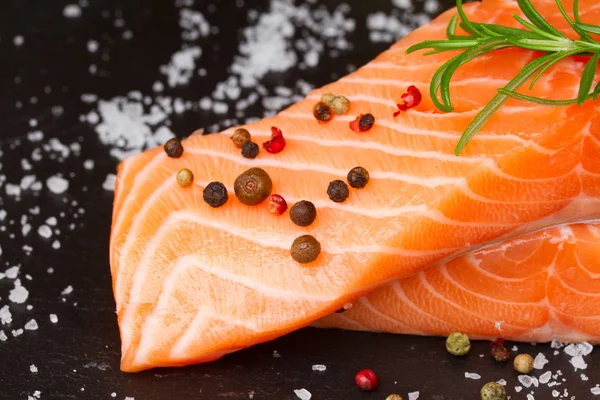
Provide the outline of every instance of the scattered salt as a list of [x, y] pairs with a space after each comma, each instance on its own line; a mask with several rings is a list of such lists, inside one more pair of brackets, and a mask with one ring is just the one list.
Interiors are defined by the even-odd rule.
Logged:
[[4, 307], [0, 308], [0, 321], [3, 325], [10, 324], [12, 321], [12, 315], [7, 304]]
[[116, 182], [116, 175], [112, 174], [108, 174], [105, 179], [102, 186], [104, 190], [110, 191], [114, 191]]
[[24, 327], [26, 331], [27, 330], [36, 330], [38, 329], [38, 325], [34, 318], [30, 320], [30, 321], [26, 323]]
[[273, 352], [273, 358], [281, 358], [281, 356], [279, 352], [275, 350]]
[[[54, 242], [52, 244], [52, 248], [55, 249], [59, 249], [61, 246], [60, 242], [58, 240], [54, 240]], [[49, 271], [53, 271], [50, 267], [48, 270], [48, 273], [53, 273]]]
[[23, 329], [15, 329], [17, 330], [12, 330], [11, 332], [13, 336], [13, 337], [17, 337], [21, 335], [24, 332]]
[[25, 40], [24, 41], [24, 37], [22, 35], [18, 35], [13, 38], [13, 44], [18, 47], [19, 46], [23, 45]]
[[0, 341], [6, 341], [8, 338], [2, 329], [1, 331], [0, 329]]
[[596, 386], [596, 387], [590, 389], [590, 392], [595, 395], [600, 395], [600, 387]]
[[37, 373], [38, 372], [38, 368], [33, 364], [31, 364], [29, 368], [31, 369], [29, 370], [33, 373]]
[[17, 282], [15, 282], [15, 288], [10, 291], [9, 296], [9, 300], [15, 303], [20, 304], [24, 303], [27, 299], [29, 294], [28, 290], [26, 289]]
[[52, 323], [57, 323], [58, 321], [57, 315], [55, 314], [51, 314], [50, 313], [49, 318]]
[[539, 383], [543, 384], [547, 384], [550, 380], [552, 375], [551, 371], [548, 371], [539, 376]]
[[38, 232], [39, 236], [40, 236], [47, 239], [51, 237], [52, 235], [52, 229], [47, 225], [42, 225], [38, 228]]
[[538, 353], [534, 360], [534, 368], [537, 369], [543, 369], [545, 365], [549, 362], [546, 357], [543, 353]]
[[19, 185], [11, 184], [12, 183], [7, 183], [5, 186], [5, 190], [7, 195], [16, 197], [20, 196], [21, 192], [21, 189]]
[[82, 12], [81, 8], [79, 5], [75, 4], [69, 4], [64, 7], [63, 11], [63, 15], [68, 18], [77, 18], [81, 16]]
[[571, 365], [572, 364], [576, 372], [578, 369], [582, 369], [582, 370], [586, 369], [588, 365], [586, 363], [581, 355], [577, 355], [579, 356], [572, 357], [570, 361]]
[[477, 374], [478, 373], [473, 373], [465, 372], [465, 378], [472, 379], [476, 380], [481, 379], [481, 375]]
[[61, 293], [61, 295], [68, 295], [73, 292], [73, 287], [70, 285], [68, 285]]
[[412, 392], [408, 393], [408, 399], [411, 400], [418, 400], [420, 393], [419, 391], [414, 391], [416, 392]]
[[20, 267], [18, 266], [14, 266], [9, 268], [5, 271], [5, 276], [9, 279], [16, 279], [19, 273]]
[[312, 370], [315, 371], [319, 371], [321, 372], [326, 371], [327, 367], [324, 365], [316, 364], [312, 366]]
[[299, 399], [304, 400], [309, 400], [312, 398], [312, 394], [307, 390], [303, 388], [304, 389], [294, 390], [294, 392]]
[[57, 175], [55, 175], [49, 178], [48, 178], [46, 182], [48, 189], [52, 192], [56, 194], [60, 194], [64, 192], [68, 189], [69, 185], [69, 182], [61, 177]]
[[538, 387], [539, 383], [538, 379], [537, 378], [526, 375], [520, 375], [519, 374], [518, 379], [521, 384], [527, 388], [528, 388], [533, 385], [533, 386]]
[[507, 385], [507, 381], [505, 379], [501, 379], [496, 382], [503, 386], [506, 386]]
[[98, 42], [94, 40], [88, 40], [87, 45], [87, 49], [90, 53], [94, 53], [98, 50], [99, 46]]
[[170, 87], [174, 87], [187, 84], [191, 78], [195, 70], [195, 60], [200, 57], [202, 53], [200, 47], [194, 46], [180, 50], [172, 55], [170, 63], [160, 67], [160, 72], [167, 76], [167, 80]]

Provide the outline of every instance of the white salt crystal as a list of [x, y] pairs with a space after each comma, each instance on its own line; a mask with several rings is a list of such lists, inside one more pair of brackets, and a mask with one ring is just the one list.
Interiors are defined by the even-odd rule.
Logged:
[[46, 182], [48, 189], [52, 192], [56, 194], [60, 194], [64, 192], [68, 189], [69, 185], [69, 182], [61, 177], [57, 175], [55, 175], [49, 178], [48, 178]]
[[17, 337], [23, 333], [23, 329], [19, 329], [15, 330], [12, 330], [11, 332], [13, 336], [13, 337]]
[[479, 374], [475, 373], [465, 372], [465, 378], [477, 380], [482, 378], [481, 377]]
[[57, 323], [58, 321], [57, 315], [55, 314], [51, 314], [50, 313], [49, 318], [52, 323]]
[[90, 170], [94, 168], [94, 160], [85, 160], [83, 164], [85, 169]]
[[24, 44], [24, 37], [22, 35], [18, 35], [13, 38], [13, 44], [16, 46], [20, 46]]
[[21, 193], [21, 189], [19, 185], [11, 184], [12, 183], [7, 183], [5, 186], [5, 190], [7, 195], [12, 196], [18, 197]]
[[555, 390], [552, 391], [552, 396], [555, 397], [559, 397], [560, 393], [559, 391]]
[[577, 355], [579, 356], [572, 357], [570, 361], [571, 365], [572, 364], [576, 372], [578, 369], [582, 369], [583, 370], [587, 368], [587, 363], [586, 363], [581, 355]]
[[134, 397], [130, 397], [128, 396], [123, 400], [135, 400]]
[[416, 392], [412, 392], [408, 393], [408, 396], [409, 400], [418, 400], [420, 393], [419, 391], [414, 391]]
[[6, 277], [10, 279], [16, 279], [19, 273], [20, 267], [18, 266], [14, 266], [9, 268], [5, 271], [5, 273]]
[[68, 285], [61, 293], [61, 295], [67, 295], [73, 292], [73, 287], [70, 285]]
[[26, 237], [31, 230], [31, 225], [29, 224], [24, 224], [22, 228], [22, 235]]
[[304, 389], [294, 390], [294, 392], [299, 399], [304, 400], [309, 400], [312, 398], [312, 394], [307, 390], [303, 388]]
[[281, 358], [281, 356], [279, 352], [275, 350], [273, 352], [273, 358]]
[[518, 393], [521, 392], [523, 388], [521, 386], [516, 386], [514, 389], [516, 390], [514, 391]]
[[57, 221], [56, 217], [50, 217], [45, 221], [48, 225], [52, 226], [56, 226], [57, 222]]
[[534, 360], [534, 368], [537, 369], [543, 369], [545, 365], [549, 362], [543, 353], [538, 353]]
[[111, 395], [111, 397], [115, 398], [117, 395], [115, 392], [112, 392]]
[[79, 5], [75, 4], [69, 4], [64, 7], [63, 11], [63, 15], [68, 18], [77, 18], [81, 16], [82, 12], [82, 11]]
[[0, 321], [3, 325], [10, 324], [12, 321], [12, 315], [10, 312], [9, 307], [10, 306], [6, 305], [4, 307], [0, 308]]
[[600, 395], [600, 387], [596, 386], [596, 387], [590, 389], [590, 392], [595, 395]]
[[41, 225], [38, 229], [38, 234], [42, 237], [47, 239], [51, 237], [52, 235], [52, 229], [47, 225]]
[[[59, 249], [61, 246], [60, 242], [58, 241], [60, 240], [54, 240], [54, 242], [52, 244], [52, 248], [55, 249]], [[51, 273], [50, 271], [49, 273]]]
[[94, 53], [98, 50], [99, 46], [98, 42], [94, 40], [88, 40], [87, 45], [87, 50], [92, 53]]
[[158, 81], [155, 81], [152, 87], [152, 90], [155, 92], [159, 93], [163, 91], [164, 90], [164, 86], [162, 82]]
[[27, 134], [28, 141], [37, 142], [42, 140], [44, 136], [43, 132], [39, 130], [35, 131], [33, 131]]
[[102, 186], [104, 190], [110, 191], [114, 191], [116, 182], [116, 175], [114, 174], [108, 174], [105, 179]]
[[325, 365], [315, 364], [317, 365], [313, 365], [312, 368], [313, 371], [319, 371], [321, 372], [326, 371], [327, 367]]
[[558, 349], [563, 347], [565, 345], [561, 342], [556, 340], [553, 340], [551, 343], [551, 348], [554, 349]]
[[551, 371], [548, 371], [539, 376], [539, 381], [541, 384], [545, 384], [548, 383], [550, 380], [552, 375]]
[[531, 394], [527, 394], [527, 400], [535, 400], [534, 396]]
[[580, 377], [582, 381], [588, 381], [589, 379], [589, 377], [587, 375], [583, 374], [581, 374]]
[[538, 385], [538, 381], [536, 378], [526, 375], [520, 375], [519, 374], [518, 379], [521, 384], [527, 388], [528, 388], [533, 385], [537, 387]]
[[28, 290], [19, 284], [20, 285], [15, 284], [15, 288], [10, 291], [9, 296], [9, 300], [15, 303], [20, 304], [24, 303], [27, 299], [29, 294]]
[[173, 87], [187, 84], [195, 71], [195, 60], [201, 56], [201, 49], [197, 45], [180, 50], [172, 55], [170, 63], [160, 67], [160, 72], [166, 76], [169, 86]]
[[506, 386], [507, 385], [507, 381], [505, 379], [501, 379], [498, 381], [496, 382], [503, 386]]
[[38, 368], [33, 364], [31, 365], [30, 366], [30, 370], [32, 373], [36, 373], [38, 372]]
[[2, 329], [1, 331], [0, 329], [0, 341], [6, 341], [8, 338]]
[[26, 331], [27, 330], [36, 330], [38, 329], [38, 325], [34, 318], [30, 320], [30, 321], [26, 323], [24, 327]]

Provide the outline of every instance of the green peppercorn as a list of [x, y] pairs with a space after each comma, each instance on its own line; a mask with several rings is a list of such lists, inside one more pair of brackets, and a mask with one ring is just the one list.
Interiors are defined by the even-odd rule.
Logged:
[[204, 188], [203, 193], [203, 200], [209, 205], [214, 208], [220, 207], [225, 204], [228, 200], [228, 194], [225, 185], [220, 182], [212, 182]]
[[251, 141], [248, 141], [242, 145], [242, 156], [246, 158], [253, 159], [258, 155], [259, 151], [259, 146], [255, 143]]
[[359, 189], [363, 188], [366, 186], [370, 179], [368, 171], [364, 168], [359, 166], [360, 167], [356, 167], [349, 171], [347, 178], [349, 185], [354, 188]]
[[446, 348], [449, 353], [458, 356], [466, 355], [470, 350], [471, 346], [470, 341], [467, 335], [458, 332], [454, 332], [447, 337], [446, 344]]
[[236, 147], [241, 148], [242, 148], [244, 144], [250, 141], [251, 141], [251, 136], [248, 130], [247, 130], [243, 128], [238, 128], [240, 129], [235, 130], [232, 136], [231, 135], [231, 139]]
[[332, 116], [332, 111], [330, 107], [322, 102], [317, 102], [313, 108], [313, 114], [316, 119], [321, 122], [326, 122], [330, 121], [333, 115]]
[[185, 187], [190, 186], [193, 182], [194, 178], [193, 174], [189, 169], [185, 168], [178, 171], [176, 177], [177, 182], [180, 186]]
[[332, 107], [333, 104], [333, 100], [337, 97], [335, 94], [331, 93], [327, 93], [321, 96], [321, 102], [330, 107]]
[[295, 239], [291, 247], [291, 255], [294, 260], [299, 263], [304, 264], [312, 262], [316, 260], [320, 253], [321, 249], [321, 245], [313, 236], [309, 235], [304, 235]]
[[173, 158], [180, 158], [183, 153], [183, 148], [182, 144], [180, 140], [176, 138], [172, 138], [167, 141], [164, 145], [164, 150], [168, 157]]
[[481, 400], [507, 400], [507, 394], [505, 388], [500, 384], [496, 382], [489, 382], [483, 386], [480, 392]]
[[403, 400], [402, 396], [401, 396], [397, 394], [390, 394], [390, 395], [386, 397], [386, 400]]
[[345, 201], [349, 196], [349, 191], [348, 187], [346, 183], [340, 180], [335, 180], [331, 182], [328, 187], [327, 193], [330, 199], [335, 202], [340, 203]]
[[369, 114], [365, 114], [360, 118], [359, 123], [359, 130], [362, 132], [370, 130], [374, 124], [375, 120], [374, 116], [372, 114], [368, 113]]
[[311, 225], [314, 221], [316, 217], [317, 213], [316, 208], [312, 202], [303, 200], [296, 203], [291, 207], [290, 212], [290, 217], [292, 221], [296, 225], [305, 227]]
[[338, 115], [343, 115], [347, 113], [349, 111], [350, 107], [350, 101], [344, 96], [338, 96], [333, 99], [331, 107], [334, 113]]
[[261, 168], [251, 168], [237, 177], [234, 183], [234, 191], [236, 196], [243, 204], [252, 206], [260, 203], [267, 199], [271, 193], [272, 189], [272, 181], [268, 174]]

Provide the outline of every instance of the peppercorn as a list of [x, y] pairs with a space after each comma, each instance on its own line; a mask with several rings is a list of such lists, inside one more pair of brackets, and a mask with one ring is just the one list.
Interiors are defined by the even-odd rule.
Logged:
[[251, 141], [248, 141], [242, 145], [242, 156], [246, 158], [253, 159], [258, 155], [259, 151], [259, 146], [255, 143]]
[[243, 204], [252, 206], [261, 203], [271, 194], [272, 188], [272, 182], [270, 177], [262, 168], [251, 168], [237, 177], [234, 183], [234, 191], [236, 196]]
[[321, 102], [330, 107], [332, 107], [333, 104], [333, 100], [337, 97], [335, 94], [331, 93], [325, 93], [327, 94], [323, 94], [321, 98]]
[[286, 201], [285, 200], [281, 195], [275, 194], [270, 196], [270, 200], [268, 206], [269, 211], [274, 214], [277, 215], [281, 215], [286, 211], [288, 206]]
[[176, 177], [177, 182], [180, 186], [185, 187], [189, 186], [193, 183], [194, 177], [192, 172], [188, 169], [185, 168], [178, 171]]
[[317, 102], [313, 108], [313, 114], [316, 119], [321, 122], [327, 122], [331, 120], [332, 116], [332, 111], [330, 107], [322, 102]]
[[367, 131], [371, 129], [374, 124], [375, 120], [374, 116], [372, 114], [368, 113], [362, 116], [359, 121], [359, 128], [361, 132]]
[[446, 348], [449, 353], [453, 355], [459, 356], [466, 355], [470, 351], [471, 345], [468, 336], [464, 334], [458, 332], [454, 332], [447, 337], [446, 344]]
[[232, 136], [231, 135], [231, 139], [236, 147], [241, 148], [242, 148], [244, 144], [250, 141], [251, 141], [251, 136], [248, 130], [247, 130], [243, 128], [238, 128], [240, 129], [235, 130]]
[[330, 199], [335, 202], [340, 203], [345, 201], [349, 196], [349, 191], [348, 187], [346, 183], [340, 180], [335, 180], [331, 182], [328, 187], [327, 193]]
[[480, 392], [481, 400], [506, 400], [507, 394], [505, 388], [500, 384], [496, 382], [489, 382], [483, 386]]
[[348, 172], [347, 178], [349, 185], [354, 188], [360, 189], [365, 187], [369, 181], [369, 173], [365, 168], [361, 167], [356, 167]]
[[224, 184], [220, 182], [210, 182], [204, 189], [203, 192], [203, 200], [209, 205], [214, 208], [222, 207], [228, 200], [228, 195], [227, 190]]
[[390, 395], [386, 397], [386, 400], [403, 400], [402, 396], [401, 396], [397, 394], [390, 394]]
[[299, 226], [305, 227], [310, 225], [314, 222], [317, 213], [316, 208], [312, 202], [303, 200], [302, 201], [295, 203], [290, 210], [290, 217], [293, 223]]
[[299, 263], [304, 264], [312, 262], [317, 259], [320, 253], [321, 249], [321, 245], [313, 236], [309, 235], [304, 235], [295, 239], [291, 247], [291, 255], [294, 260]]
[[281, 130], [276, 127], [272, 127], [271, 130], [272, 131], [271, 140], [263, 143], [263, 146], [267, 152], [274, 154], [281, 152], [286, 146], [286, 141]]
[[513, 364], [516, 371], [522, 374], [529, 374], [533, 370], [534, 366], [534, 360], [532, 356], [528, 354], [520, 354], [515, 357]]
[[332, 102], [331, 107], [334, 113], [338, 115], [343, 115], [347, 113], [349, 111], [350, 107], [350, 101], [344, 96], [338, 96], [334, 98]]
[[406, 93], [405, 93], [400, 97], [404, 104], [397, 104], [398, 111], [394, 112], [394, 117], [397, 117], [401, 112], [409, 110], [411, 108], [415, 107], [421, 103], [422, 99], [422, 95], [418, 88], [413, 85], [408, 88]]
[[180, 158], [183, 153], [183, 147], [180, 140], [176, 138], [170, 138], [164, 145], [164, 150], [168, 157], [173, 158]]
[[511, 354], [510, 350], [504, 346], [504, 339], [499, 338], [492, 342], [492, 348], [491, 353], [493, 358], [498, 362], [506, 362], [510, 358]]
[[366, 369], [358, 372], [355, 377], [355, 381], [359, 388], [365, 391], [371, 391], [376, 389], [379, 383], [378, 379], [373, 371], [368, 369]]

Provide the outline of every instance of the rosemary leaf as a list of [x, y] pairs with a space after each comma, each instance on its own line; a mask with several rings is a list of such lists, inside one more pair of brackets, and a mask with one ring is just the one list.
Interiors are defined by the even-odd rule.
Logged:
[[598, 62], [600, 58], [600, 53], [596, 53], [588, 62], [585, 67], [583, 71], [581, 80], [579, 88], [578, 97], [577, 96], [579, 106], [583, 105], [592, 86], [598, 65]]
[[531, 4], [530, 0], [516, 0], [519, 6], [527, 18], [536, 26], [542, 30], [546, 32], [562, 38], [566, 38], [567, 37], [551, 25], [548, 21], [544, 19], [542, 15], [538, 13], [534, 6]]
[[504, 94], [510, 97], [527, 102], [540, 105], [551, 106], [565, 106], [577, 104], [578, 99], [558, 100], [554, 100], [544, 99], [526, 95], [512, 91], [500, 88], [502, 89], [498, 89], [498, 93]]

